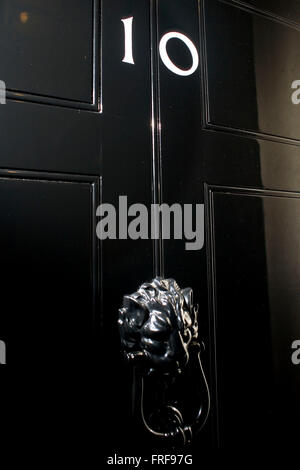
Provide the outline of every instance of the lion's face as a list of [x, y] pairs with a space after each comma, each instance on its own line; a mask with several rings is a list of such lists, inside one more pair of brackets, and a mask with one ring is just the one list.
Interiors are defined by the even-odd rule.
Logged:
[[125, 357], [130, 361], [147, 367], [149, 371], [160, 369], [164, 370], [175, 369], [180, 370], [188, 361], [189, 356], [188, 347], [192, 339], [196, 339], [198, 334], [196, 312], [192, 304], [192, 289], [181, 289], [173, 279], [163, 279], [158, 277], [149, 283], [145, 283], [134, 294], [124, 297], [122, 307], [119, 311], [119, 327], [121, 339], [121, 344]]

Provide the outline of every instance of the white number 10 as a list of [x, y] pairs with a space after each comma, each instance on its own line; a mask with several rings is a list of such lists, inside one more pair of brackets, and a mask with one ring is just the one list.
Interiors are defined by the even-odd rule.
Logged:
[[[185, 35], [176, 31], [167, 33], [161, 38], [159, 46], [159, 51], [161, 59], [165, 66], [172, 72], [178, 75], [183, 76], [187, 76], [193, 74], [197, 69], [199, 65], [199, 57], [198, 52], [193, 42]], [[179, 39], [186, 45], [190, 52], [192, 57], [192, 64], [190, 68], [186, 70], [182, 69], [175, 65], [170, 58], [167, 51], [167, 44], [169, 40], [174, 38]], [[129, 17], [121, 20], [124, 26], [124, 34], [125, 50], [124, 57], [122, 61], [126, 63], [133, 64], [135, 63], [133, 57], [133, 36], [132, 32], [133, 22], [133, 17]]]

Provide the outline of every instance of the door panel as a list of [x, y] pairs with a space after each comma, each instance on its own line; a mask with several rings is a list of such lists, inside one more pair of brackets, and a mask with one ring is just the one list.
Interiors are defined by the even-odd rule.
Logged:
[[2, 281], [2, 287], [5, 294], [2, 304], [2, 311], [0, 328], [2, 337], [7, 346], [7, 360], [11, 367], [19, 367], [23, 360], [31, 367], [54, 368], [60, 369], [73, 362], [75, 355], [77, 365], [92, 361], [93, 352], [91, 340], [95, 327], [95, 319], [99, 293], [98, 262], [98, 248], [94, 226], [95, 202], [99, 196], [99, 181], [95, 178], [89, 180], [70, 178], [63, 180], [56, 175], [48, 175], [48, 179], [42, 179], [40, 175], [30, 175], [13, 171], [2, 176], [0, 185], [1, 201], [0, 217], [1, 221], [1, 245], [2, 249], [1, 264], [5, 277]]
[[241, 7], [245, 7], [249, 6], [258, 11], [262, 11], [264, 13], [270, 13], [274, 14], [277, 18], [281, 17], [293, 23], [299, 23], [300, 17], [300, 12], [299, 3], [295, 0], [290, 0], [283, 2], [280, 0], [272, 1], [274, 0], [248, 0], [244, 1], [236, 0], [232, 0], [231, 4], [234, 3]]
[[[200, 203], [206, 201], [206, 239], [204, 251], [185, 252], [183, 242], [174, 240], [164, 242], [165, 273], [194, 288], [200, 305], [201, 333], [211, 353], [204, 356], [205, 367], [211, 371], [210, 384], [213, 401], [209, 424], [199, 437], [198, 446], [206, 446], [206, 438], [217, 447], [233, 448], [237, 446], [257, 449], [274, 445], [292, 447], [297, 435], [296, 424], [299, 413], [299, 389], [298, 370], [291, 360], [293, 342], [299, 335], [297, 258], [298, 205], [300, 167], [298, 143], [298, 107], [291, 102], [291, 83], [297, 78], [298, 56], [298, 33], [296, 12], [292, 13], [291, 3], [272, 2], [272, 12], [280, 8], [282, 16], [294, 15], [289, 24], [265, 11], [258, 15], [255, 9], [244, 8], [244, 2], [202, 1], [198, 12], [200, 28], [197, 38], [197, 2], [189, 2], [158, 0], [158, 38], [166, 31], [174, 30], [186, 34], [199, 48], [201, 71], [184, 78], [171, 73], [159, 62], [160, 93], [162, 190], [164, 202], [173, 203], [177, 201]], [[168, 50], [177, 66], [187, 67], [186, 52], [174, 45]]]
[[65, 101], [67, 100], [79, 107], [76, 102], [93, 104], [93, 87], [96, 83], [93, 76], [96, 56], [93, 49], [97, 43], [95, 34], [98, 34], [94, 21], [94, 4], [98, 0], [78, 1], [65, 1], [57, 0], [41, 3], [36, 0], [1, 1], [0, 70], [1, 79], [5, 81], [7, 89], [13, 92], [11, 96], [21, 97], [25, 99], [29, 98], [45, 101], [50, 97]]
[[48, 172], [57, 172], [93, 175], [102, 172], [101, 140], [102, 136], [102, 128], [98, 113], [88, 113], [62, 107], [27, 102], [8, 100], [6, 105], [0, 107], [1, 126], [0, 131], [0, 160], [1, 168], [20, 169]]
[[[6, 104], [0, 106], [0, 174], [1, 255], [3, 296], [0, 323], [0, 336], [6, 344], [7, 364], [1, 368], [1, 399], [6, 406], [2, 416], [2, 441], [12, 438], [18, 448], [34, 441], [45, 447], [57, 447], [61, 439], [68, 434], [73, 442], [83, 440], [83, 429], [91, 429], [91, 424], [99, 412], [96, 399], [101, 393], [97, 371], [100, 367], [101, 281], [101, 268], [100, 243], [96, 236], [96, 209], [100, 202], [101, 180], [103, 171], [102, 148], [102, 116], [100, 110], [100, 15], [97, 2], [41, 2], [21, 1], [1, 2], [1, 80], [5, 81], [8, 90]], [[92, 441], [93, 433], [88, 431], [84, 434]], [[10, 435], [11, 422], [15, 431]], [[32, 433], [28, 428], [31, 422]]]
[[[297, 318], [299, 277], [295, 269], [298, 257], [297, 227], [299, 222], [298, 205], [299, 190], [298, 109], [291, 101], [291, 84], [297, 76], [298, 62], [296, 40], [298, 30], [260, 9], [260, 14], [246, 9], [237, 9], [236, 2], [205, 2], [202, 19], [208, 50], [204, 49], [203, 102], [207, 112], [204, 125], [206, 170], [203, 176], [206, 185], [207, 220], [208, 286], [210, 294], [209, 308], [215, 339], [216, 390], [219, 413], [217, 420], [221, 447], [248, 446], [251, 441], [255, 449], [276, 446], [291, 447], [296, 443], [296, 424], [299, 413], [299, 387], [298, 372], [291, 360], [293, 337], [299, 337], [299, 323]], [[212, 11], [227, 15], [216, 19], [224, 34], [217, 32], [211, 15]], [[212, 51], [216, 36], [221, 60], [217, 61]], [[241, 27], [240, 34], [236, 36], [237, 24]], [[207, 59], [208, 74], [204, 73]], [[225, 69], [225, 79], [220, 78]]]
[[231, 4], [220, 2], [206, 2], [205, 18], [206, 42], [207, 80], [205, 89], [208, 93], [207, 102], [207, 123], [210, 127], [233, 128], [243, 131], [257, 132], [274, 136], [298, 140], [299, 132], [297, 123], [299, 118], [299, 108], [292, 103], [292, 84], [299, 75], [299, 28], [285, 23], [273, 15], [240, 8], [235, 2]]
[[[297, 432], [294, 418], [299, 412], [299, 374], [292, 360], [292, 344], [299, 335], [299, 248], [297, 226], [299, 222], [299, 194], [218, 187], [208, 187], [211, 261], [212, 265], [213, 320], [216, 333], [216, 361], [218, 373], [218, 392], [220, 412], [220, 428], [224, 446], [246, 445], [251, 439], [257, 448], [276, 445], [292, 445], [296, 440]], [[243, 433], [238, 436], [237, 429], [243, 429]]]

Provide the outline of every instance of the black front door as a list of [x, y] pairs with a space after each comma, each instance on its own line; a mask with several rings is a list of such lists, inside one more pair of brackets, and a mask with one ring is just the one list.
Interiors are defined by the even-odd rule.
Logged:
[[[208, 348], [207, 360], [210, 364], [212, 401], [211, 422], [214, 445], [229, 448], [293, 447], [298, 439], [297, 424], [299, 417], [299, 341], [300, 333], [299, 310], [299, 223], [300, 219], [299, 192], [300, 187], [298, 79], [299, 75], [299, 5], [295, 2], [252, 2], [210, 0], [200, 2], [158, 1], [158, 37], [169, 31], [178, 31], [185, 34], [199, 47], [200, 69], [188, 76], [181, 76], [167, 69], [161, 60], [159, 66], [160, 89], [161, 151], [163, 198], [165, 202], [204, 202], [206, 236], [204, 250], [185, 252], [183, 243], [178, 241], [164, 242], [165, 276], [173, 276], [182, 284], [194, 286], [199, 297], [201, 323]], [[174, 43], [169, 52], [178, 67], [188, 69], [192, 63], [191, 53], [186, 60], [187, 47]]]
[[93, 407], [88, 400], [88, 396], [96, 404], [93, 396], [94, 366], [99, 325], [101, 255], [95, 230], [96, 208], [100, 201], [102, 162], [101, 145], [102, 141], [100, 79], [99, 4], [95, 1], [58, 1], [18, 0], [0, 2], [0, 74], [6, 88], [6, 103], [0, 106], [1, 119], [0, 165], [1, 273], [2, 299], [0, 329], [0, 338], [6, 348], [6, 365], [2, 365], [1, 398], [3, 409], [2, 433], [12, 439], [18, 449], [21, 444], [39, 443], [47, 446], [51, 440], [57, 444], [65, 434], [74, 430], [73, 436], [79, 435], [79, 429], [90, 420]]
[[[7, 412], [7, 424], [13, 418], [18, 424], [18, 437], [37, 438], [47, 445], [46, 433], [55, 425], [55, 446], [67, 433], [80, 446], [87, 437], [90, 447], [104, 463], [111, 455], [149, 455], [161, 445], [142, 426], [138, 406], [140, 390], [134, 380], [133, 371], [121, 362], [116, 315], [124, 294], [134, 292], [140, 284], [156, 275], [176, 279], [181, 287], [192, 286], [199, 309], [199, 330], [206, 347], [202, 358], [211, 394], [210, 418], [189, 452], [199, 457], [203, 448], [289, 446], [296, 442], [299, 417], [299, 274], [300, 166], [299, 161], [298, 52], [300, 11], [296, 1], [271, 2], [152, 0], [77, 1], [2, 0], [0, 7], [0, 78], [6, 86], [6, 104], [0, 104], [0, 197], [2, 290], [0, 340], [6, 351], [2, 390]], [[97, 208], [102, 201], [119, 208], [119, 196], [126, 196], [128, 205], [139, 203], [149, 208], [153, 202], [205, 205], [205, 243], [186, 250], [186, 240], [131, 239], [123, 231], [101, 242], [97, 236]], [[198, 368], [188, 380], [181, 379], [178, 389], [189, 414]], [[147, 395], [156, 391], [154, 382]], [[34, 423], [29, 433], [27, 422]]]

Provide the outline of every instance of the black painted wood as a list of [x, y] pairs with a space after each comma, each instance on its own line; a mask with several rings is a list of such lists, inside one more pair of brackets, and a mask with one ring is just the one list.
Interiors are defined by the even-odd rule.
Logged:
[[[291, 8], [292, 2], [272, 2], [272, 8], [261, 4], [254, 9], [244, 8], [244, 2], [205, 1], [184, 3], [179, 1], [158, 0], [158, 35], [174, 30], [185, 33], [199, 48], [201, 69], [186, 78], [171, 74], [159, 60], [160, 91], [161, 149], [163, 200], [170, 204], [177, 201], [199, 203], [206, 202], [206, 236], [205, 249], [199, 252], [186, 252], [182, 241], [164, 241], [165, 274], [176, 278], [179, 283], [193, 286], [200, 305], [201, 331], [208, 347], [204, 365], [211, 370], [210, 380], [213, 402], [210, 422], [198, 440], [195, 452], [207, 448], [207, 441], [212, 437], [213, 446], [231, 448], [271, 449], [274, 444], [284, 449], [296, 443], [299, 403], [294, 393], [299, 394], [298, 370], [291, 362], [291, 344], [299, 334], [298, 306], [299, 290], [299, 273], [296, 267], [299, 254], [297, 238], [299, 189], [298, 106], [291, 102], [291, 83], [298, 78], [297, 50], [298, 18]], [[187, 67], [187, 53], [174, 45], [174, 50], [170, 49], [174, 62], [180, 67]], [[282, 261], [277, 249], [284, 253]], [[285, 191], [294, 191], [292, 196]]]
[[[286, 141], [288, 138], [296, 145], [299, 139], [297, 122], [299, 118], [299, 108], [293, 104], [291, 99], [292, 91], [291, 84], [299, 74], [298, 46], [299, 40], [299, 26], [288, 23], [283, 19], [265, 10], [246, 9], [238, 3], [218, 2], [206, 2], [205, 13], [205, 32], [203, 37], [205, 58], [204, 64], [206, 101], [207, 106], [205, 119], [207, 127], [215, 129], [233, 129], [243, 133], [258, 133], [271, 139]], [[230, 91], [235, 90], [234, 100]]]
[[58, 99], [68, 103], [80, 102], [92, 105], [95, 100], [94, 91], [98, 82], [94, 73], [94, 63], [99, 53], [99, 47], [95, 51], [98, 20], [94, 21], [99, 14], [97, 10], [98, 0], [79, 1], [63, 1], [57, 0], [42, 3], [34, 0], [1, 1], [0, 70], [0, 74], [12, 96], [17, 96], [23, 99], [31, 99], [44, 101], [48, 99]]
[[[200, 333], [206, 344], [204, 360], [212, 396], [212, 408], [209, 421], [191, 449], [195, 463], [205, 449], [242, 447], [254, 450], [273, 446], [288, 447], [296, 440], [299, 417], [299, 372], [291, 362], [291, 343], [299, 337], [299, 209], [300, 177], [298, 107], [291, 102], [291, 82], [298, 79], [299, 10], [296, 2], [272, 2], [152, 0], [120, 0], [48, 2], [18, 0], [1, 2], [0, 79], [8, 83], [7, 105], [0, 105], [0, 194], [2, 293], [0, 339], [6, 340], [8, 365], [0, 371], [7, 377], [12, 370], [13, 381], [1, 381], [1, 397], [7, 405], [3, 418], [16, 423], [15, 440], [31, 439], [55, 448], [69, 436], [73, 450], [82, 448], [87, 438], [89, 450], [104, 464], [106, 457], [117, 452], [129, 455], [167, 451], [142, 428], [132, 392], [133, 374], [120, 360], [117, 315], [123, 294], [135, 291], [139, 284], [157, 274], [173, 277], [183, 286], [192, 286], [200, 309]], [[154, 243], [150, 240], [106, 240], [101, 244], [96, 238], [96, 207], [102, 201], [118, 206], [119, 195], [127, 195], [129, 203], [205, 203], [205, 247], [199, 251], [186, 251], [184, 239]], [[166, 68], [158, 54], [159, 39], [170, 30], [183, 33], [193, 41], [199, 53], [200, 67], [189, 77], [178, 76]], [[123, 63], [124, 45], [122, 18], [133, 16], [134, 65]], [[189, 68], [191, 58], [185, 46], [178, 40], [171, 40], [167, 52], [178, 67]], [[191, 385], [196, 378], [196, 369], [188, 383], [183, 380], [179, 389], [180, 397], [187, 395], [186, 412], [192, 413]], [[28, 431], [29, 420], [34, 431]]]
[[225, 2], [230, 3], [234, 3], [238, 5], [243, 8], [251, 8], [256, 11], [260, 12], [274, 15], [274, 19], [284, 19], [291, 23], [295, 24], [299, 24], [300, 18], [300, 12], [299, 3], [295, 0], [291, 0], [284, 2], [275, 0], [225, 0]]
[[[8, 405], [2, 416], [4, 430], [12, 421], [17, 429], [13, 439], [20, 445], [30, 440], [57, 452], [60, 440], [72, 442], [73, 451], [85, 447], [101, 461], [117, 447], [128, 446], [133, 440], [130, 429], [132, 376], [121, 361], [117, 328], [117, 312], [124, 293], [135, 289], [140, 281], [152, 277], [153, 269], [152, 241], [112, 240], [102, 244], [96, 237], [96, 209], [101, 201], [117, 204], [119, 195], [127, 195], [129, 204], [138, 201], [150, 205], [152, 190], [152, 160], [150, 46], [149, 7], [147, 0], [135, 2], [117, 2], [103, 1], [99, 10], [99, 2], [2, 2], [14, 20], [9, 31], [4, 28], [1, 34], [1, 52], [6, 62], [2, 78], [8, 87], [7, 104], [0, 106], [0, 165], [1, 217], [2, 285], [6, 296], [2, 302], [0, 322], [0, 337], [7, 342], [7, 366], [1, 368], [1, 375], [16, 374], [12, 381], [1, 381], [1, 400]], [[122, 16], [135, 15], [134, 33], [141, 38], [135, 47], [136, 67], [122, 63], [124, 50]], [[20, 13], [29, 10], [28, 22], [20, 30]], [[39, 16], [34, 25], [42, 33], [29, 29], [32, 12]], [[30, 55], [34, 52], [34, 66], [31, 72]], [[12, 437], [7, 430], [2, 440]], [[32, 432], [27, 429], [30, 421]]]

